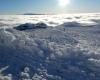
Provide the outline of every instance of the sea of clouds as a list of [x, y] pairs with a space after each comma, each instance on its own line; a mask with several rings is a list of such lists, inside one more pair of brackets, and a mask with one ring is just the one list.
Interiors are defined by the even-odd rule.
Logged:
[[49, 15], [0, 15], [0, 69], [1, 67], [0, 74], [0, 80], [99, 80], [100, 78], [100, 26], [100, 14], [98, 13], [89, 13], [87, 14], [77, 14]]

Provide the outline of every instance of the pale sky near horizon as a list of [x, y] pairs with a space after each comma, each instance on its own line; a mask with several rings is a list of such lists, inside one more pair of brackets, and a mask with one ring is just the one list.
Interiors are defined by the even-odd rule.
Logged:
[[[89, 13], [94, 12], [92, 13], [96, 12], [100, 12], [100, 0], [69, 0], [71, 1], [67, 4], [62, 4], [62, 6], [58, 5], [60, 4], [59, 1], [60, 0], [0, 0], [0, 14], [16, 14], [31, 13], [52, 13], [50, 14], [55, 13]], [[65, 0], [61, 0], [64, 1], [63, 3], [67, 1]]]

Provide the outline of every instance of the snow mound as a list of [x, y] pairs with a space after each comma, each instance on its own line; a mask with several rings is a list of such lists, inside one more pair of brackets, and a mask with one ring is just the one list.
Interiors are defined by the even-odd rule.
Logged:
[[29, 23], [24, 23], [26, 24], [22, 24], [14, 28], [21, 31], [23, 30], [34, 29], [43, 29], [47, 28], [47, 25], [44, 23], [39, 23], [35, 24]]
[[73, 22], [66, 22], [60, 25], [60, 26], [69, 27], [79, 27], [83, 26], [79, 23], [75, 21], [71, 21]]

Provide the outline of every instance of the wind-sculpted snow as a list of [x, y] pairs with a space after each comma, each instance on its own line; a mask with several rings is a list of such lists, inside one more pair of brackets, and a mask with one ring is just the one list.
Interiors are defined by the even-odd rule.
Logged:
[[100, 15], [98, 14], [80, 14], [76, 15], [52, 15], [48, 16], [48, 15], [23, 16], [19, 15], [15, 16], [0, 16], [0, 23], [3, 23], [4, 25], [0, 24], [0, 52], [0, 80], [99, 80], [100, 78], [100, 38], [99, 21]]

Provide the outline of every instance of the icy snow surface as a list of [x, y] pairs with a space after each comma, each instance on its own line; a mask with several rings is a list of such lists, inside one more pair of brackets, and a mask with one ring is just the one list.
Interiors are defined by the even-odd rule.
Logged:
[[60, 15], [0, 15], [0, 69], [1, 67], [0, 74], [0, 80], [100, 80], [100, 14], [98, 13], [90, 13], [88, 14], [70, 14], [64, 15], [66, 14]]

